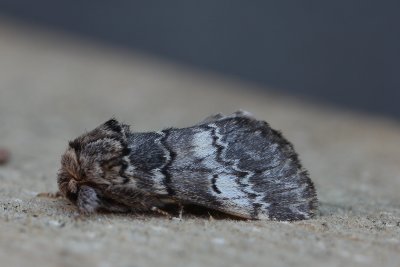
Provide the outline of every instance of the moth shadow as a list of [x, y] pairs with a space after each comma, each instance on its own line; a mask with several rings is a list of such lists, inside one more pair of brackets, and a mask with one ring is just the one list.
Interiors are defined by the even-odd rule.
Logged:
[[224, 213], [219, 211], [206, 208], [201, 206], [195, 205], [190, 204], [183, 207], [182, 214], [180, 206], [174, 205], [168, 205], [163, 207], [162, 210], [156, 211], [134, 211], [126, 213], [122, 212], [113, 212], [101, 210], [97, 212], [104, 215], [111, 215], [111, 214], [120, 216], [129, 215], [133, 215], [138, 217], [145, 218], [153, 217], [171, 219], [176, 218], [180, 218], [180, 214], [182, 217], [182, 219], [188, 219], [221, 220], [235, 220], [239, 221], [248, 220], [243, 218]]
[[[182, 212], [182, 219], [193, 219], [197, 218], [209, 220], [209, 219], [222, 220], [233, 220], [242, 221], [247, 219], [224, 213], [219, 211], [196, 205], [192, 204], [188, 205], [184, 205]], [[162, 208], [163, 215], [159, 212], [155, 211], [140, 211], [120, 212], [110, 211], [102, 209], [98, 210], [96, 214], [100, 214], [104, 216], [108, 216], [113, 215], [118, 217], [123, 216], [131, 215], [146, 218], [152, 217], [179, 218], [181, 210], [180, 206], [171, 204], [172, 205], [167, 205]], [[81, 219], [89, 219], [93, 216], [87, 216], [90, 214], [80, 214], [74, 205], [68, 201], [62, 198], [58, 197], [49, 197], [47, 193], [44, 197], [56, 200], [58, 206], [64, 214], [66, 213], [73, 217]], [[41, 198], [44, 196], [38, 196]]]
[[[205, 219], [226, 220], [238, 220], [242, 221], [247, 219], [232, 215], [219, 211], [211, 209], [205, 207], [192, 204], [188, 204], [190, 205], [185, 205], [183, 208], [182, 217], [185, 218], [198, 218]], [[167, 210], [174, 213], [172, 214], [179, 216], [179, 212], [180, 208], [174, 205], [170, 206], [166, 206], [166, 210]]]

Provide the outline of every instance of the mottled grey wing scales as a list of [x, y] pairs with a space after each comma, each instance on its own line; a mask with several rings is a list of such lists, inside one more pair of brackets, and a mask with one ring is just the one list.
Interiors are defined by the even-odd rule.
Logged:
[[205, 123], [183, 129], [171, 129], [163, 131], [163, 142], [170, 155], [168, 166], [164, 173], [168, 178], [165, 184], [173, 196], [185, 202], [194, 203], [246, 218], [265, 218], [281, 220], [292, 220], [309, 218], [313, 215], [317, 204], [315, 190], [311, 181], [306, 172], [301, 166], [292, 145], [277, 131], [270, 128], [267, 123], [253, 119], [248, 113], [238, 112], [226, 117], [217, 116]]

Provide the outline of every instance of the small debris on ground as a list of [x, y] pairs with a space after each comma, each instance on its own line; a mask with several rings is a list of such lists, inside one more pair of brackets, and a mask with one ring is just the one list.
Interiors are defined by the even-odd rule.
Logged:
[[3, 165], [9, 162], [11, 155], [10, 151], [9, 150], [4, 148], [0, 148], [0, 165]]

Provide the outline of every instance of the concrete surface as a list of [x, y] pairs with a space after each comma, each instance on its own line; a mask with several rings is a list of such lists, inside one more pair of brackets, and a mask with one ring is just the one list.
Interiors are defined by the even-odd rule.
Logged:
[[[0, 167], [0, 266], [7, 266], [291, 266], [400, 266], [400, 126], [398, 122], [348, 112], [301, 101], [278, 94], [257, 92], [257, 86], [202, 73], [116, 49], [98, 46], [88, 41], [81, 41], [0, 20], [0, 147], [6, 147], [13, 153], [9, 164]], [[317, 187], [320, 203], [320, 215], [315, 219], [293, 223], [264, 221], [236, 221], [228, 218], [216, 219], [188, 214], [180, 221], [149, 214], [97, 214], [83, 220], [74, 219], [75, 209], [65, 201], [34, 197], [39, 192], [56, 190], [56, 175], [60, 158], [68, 140], [114, 116], [130, 124], [138, 131], [189, 125], [214, 112], [231, 113], [240, 107], [271, 123], [274, 128], [281, 129], [294, 144]]]

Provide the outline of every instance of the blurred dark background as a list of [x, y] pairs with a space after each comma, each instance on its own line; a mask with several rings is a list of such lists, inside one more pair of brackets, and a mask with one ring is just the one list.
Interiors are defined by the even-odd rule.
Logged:
[[199, 68], [255, 82], [270, 88], [303, 97], [354, 109], [391, 116], [400, 119], [400, 30], [400, 3], [396, 1], [344, 1], [213, 1], [209, 0], [197, 1], [137, 1], [119, 0], [115, 1], [35, 0], [0, 0], [0, 14], [103, 41], [161, 57]]

